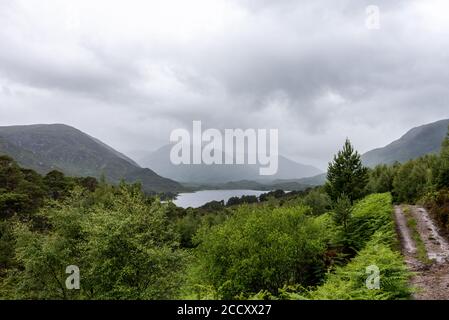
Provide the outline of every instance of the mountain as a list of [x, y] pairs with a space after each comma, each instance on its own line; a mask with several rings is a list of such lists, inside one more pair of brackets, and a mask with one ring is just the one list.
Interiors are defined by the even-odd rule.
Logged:
[[362, 155], [362, 160], [365, 166], [373, 167], [378, 164], [392, 164], [397, 161], [400, 162], [405, 162], [409, 160], [414, 159], [427, 154], [438, 153], [440, 150], [442, 142], [448, 131], [449, 119], [446, 119], [414, 128], [409, 131], [399, 139], [382, 148], [375, 149]]
[[[399, 139], [382, 148], [372, 150], [362, 155], [362, 161], [366, 166], [373, 167], [379, 164], [392, 164], [397, 161], [403, 162], [423, 156], [427, 154], [437, 153], [441, 150], [441, 145], [448, 131], [449, 119], [445, 119], [436, 122], [413, 128]], [[326, 172], [315, 176], [298, 179], [284, 179], [272, 181], [275, 184], [297, 183], [299, 185], [314, 186], [323, 185], [326, 181]]]
[[145, 157], [139, 163], [150, 167], [158, 173], [169, 178], [182, 182], [188, 183], [209, 184], [220, 184], [229, 182], [247, 180], [265, 182], [278, 179], [290, 179], [307, 177], [316, 175], [322, 172], [313, 166], [305, 165], [295, 162], [283, 156], [279, 156], [278, 170], [277, 174], [270, 176], [259, 176], [259, 164], [253, 165], [244, 164], [240, 165], [235, 164], [231, 165], [224, 164], [220, 165], [215, 164], [211, 165], [202, 164], [188, 165], [183, 164], [179, 165], [175, 165], [171, 163], [170, 158], [171, 145], [166, 145]]
[[306, 186], [311, 187], [313, 187], [317, 186], [324, 185], [327, 179], [327, 173], [324, 173], [310, 177], [303, 178], [297, 179], [282, 179], [273, 181], [273, 184], [280, 185], [284, 185], [293, 184]]
[[175, 192], [183, 190], [182, 186], [177, 182], [161, 177], [151, 170], [142, 168], [134, 161], [98, 140], [72, 127], [61, 124], [42, 125], [33, 125], [0, 127], [0, 154], [5, 154], [14, 158], [21, 166], [33, 169], [40, 173], [45, 174], [53, 170], [59, 170], [70, 176], [91, 176], [99, 178], [103, 173], [109, 182], [117, 183], [122, 179], [131, 183], [140, 181], [145, 192]]

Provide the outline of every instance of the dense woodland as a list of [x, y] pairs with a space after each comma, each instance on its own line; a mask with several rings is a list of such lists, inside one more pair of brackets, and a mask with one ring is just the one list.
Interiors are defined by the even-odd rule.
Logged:
[[[145, 194], [139, 184], [110, 185], [102, 179], [65, 177], [61, 172], [53, 171], [44, 176], [20, 167], [13, 159], [6, 156], [0, 157], [0, 299], [313, 299], [408, 299], [412, 290], [408, 284], [409, 274], [400, 253], [392, 215], [392, 203], [421, 203], [428, 207], [442, 228], [449, 232], [449, 135], [445, 140], [440, 154], [426, 156], [403, 164], [383, 165], [370, 169], [363, 167], [359, 155], [348, 140], [329, 165], [327, 184], [301, 192], [285, 193], [281, 191], [270, 192], [259, 197], [232, 198], [226, 203], [214, 201], [198, 209], [177, 207], [170, 201], [162, 201], [157, 196]], [[383, 277], [380, 291], [366, 288], [366, 268], [377, 264]], [[81, 290], [69, 290], [65, 287], [66, 269], [70, 265], [80, 266]]]

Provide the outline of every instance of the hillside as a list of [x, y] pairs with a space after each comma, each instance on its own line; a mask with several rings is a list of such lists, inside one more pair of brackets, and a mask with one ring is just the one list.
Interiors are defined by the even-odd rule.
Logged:
[[413, 128], [399, 139], [382, 148], [372, 150], [362, 155], [362, 161], [367, 166], [372, 167], [378, 164], [392, 164], [397, 161], [402, 163], [408, 160], [414, 159], [427, 154], [436, 153], [440, 152], [441, 144], [448, 130], [449, 123], [449, 119], [445, 119], [436, 122]]
[[273, 181], [273, 184], [285, 185], [292, 184], [302, 185], [309, 186], [319, 186], [325, 184], [325, 183], [327, 179], [327, 173], [323, 173], [311, 177], [307, 177], [298, 179], [281, 179]]
[[192, 190], [240, 190], [244, 189], [249, 190], [257, 190], [268, 191], [282, 189], [280, 190], [297, 191], [302, 191], [308, 188], [313, 187], [320, 184], [313, 185], [309, 185], [299, 182], [301, 179], [297, 180], [281, 180], [260, 182], [256, 181], [248, 180], [233, 181], [224, 183], [212, 184], [190, 183], [184, 183], [184, 186]]
[[58, 170], [70, 176], [91, 176], [99, 178], [103, 173], [107, 180], [113, 183], [117, 183], [122, 179], [128, 182], [141, 182], [145, 191], [150, 192], [174, 192], [184, 189], [179, 183], [162, 177], [151, 170], [142, 168], [134, 161], [98, 140], [72, 127], [61, 124], [54, 124], [50, 125], [35, 125], [0, 127], [0, 154], [5, 154], [11, 156], [22, 166], [33, 169], [40, 173], [45, 174], [53, 170]]

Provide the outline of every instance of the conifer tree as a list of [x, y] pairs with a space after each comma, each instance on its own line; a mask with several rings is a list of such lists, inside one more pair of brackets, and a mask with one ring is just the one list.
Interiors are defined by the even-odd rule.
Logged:
[[332, 216], [336, 224], [341, 225], [344, 229], [346, 232], [348, 224], [352, 214], [352, 207], [350, 199], [345, 195], [343, 193], [337, 200], [334, 206]]
[[363, 197], [365, 187], [368, 181], [368, 169], [362, 165], [361, 159], [359, 153], [355, 151], [349, 140], [347, 138], [343, 148], [336, 156], [335, 154], [333, 161], [329, 165], [327, 175], [327, 182], [325, 187], [326, 191], [332, 200], [335, 202], [344, 195], [348, 197], [351, 202], [360, 198]]

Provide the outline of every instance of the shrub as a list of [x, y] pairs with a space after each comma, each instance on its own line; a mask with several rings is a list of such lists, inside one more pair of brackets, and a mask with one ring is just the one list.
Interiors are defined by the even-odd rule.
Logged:
[[[178, 236], [173, 230], [166, 217], [167, 206], [157, 201], [149, 204], [142, 192], [135, 187], [122, 185], [117, 190], [101, 187], [93, 198], [85, 197], [79, 189], [75, 190], [71, 197], [63, 202], [54, 202], [40, 212], [48, 221], [51, 227], [47, 232], [37, 232], [24, 223], [18, 223], [13, 230], [16, 239], [15, 256], [18, 266], [9, 270], [0, 288], [1, 296], [17, 299], [164, 299], [176, 297], [181, 281], [179, 273], [183, 268], [185, 253], [178, 249]], [[81, 273], [81, 290], [66, 290], [64, 283], [68, 275], [64, 272], [69, 265], [77, 265]]]
[[320, 188], [316, 188], [314, 189], [309, 191], [302, 199], [302, 203], [303, 203], [308, 206], [312, 209], [312, 214], [314, 215], [318, 215], [323, 214], [329, 211], [331, 207], [332, 202], [330, 198], [325, 191]]
[[437, 192], [435, 192], [427, 195], [424, 200], [425, 205], [429, 208], [431, 214], [435, 219], [440, 228], [447, 234], [449, 234], [449, 189], [444, 189]]
[[259, 207], [255, 209], [248, 206], [243, 206], [238, 208], [236, 213], [222, 224], [215, 226], [210, 229], [202, 229], [197, 235], [196, 239], [199, 243], [196, 253], [196, 265], [194, 274], [195, 282], [207, 287], [213, 287], [220, 297], [227, 299], [234, 298], [239, 295], [246, 296], [264, 290], [276, 294], [278, 289], [287, 284], [313, 285], [321, 281], [324, 271], [324, 257], [329, 235], [325, 225], [308, 216], [309, 209], [301, 206], [290, 208], [279, 208]]

